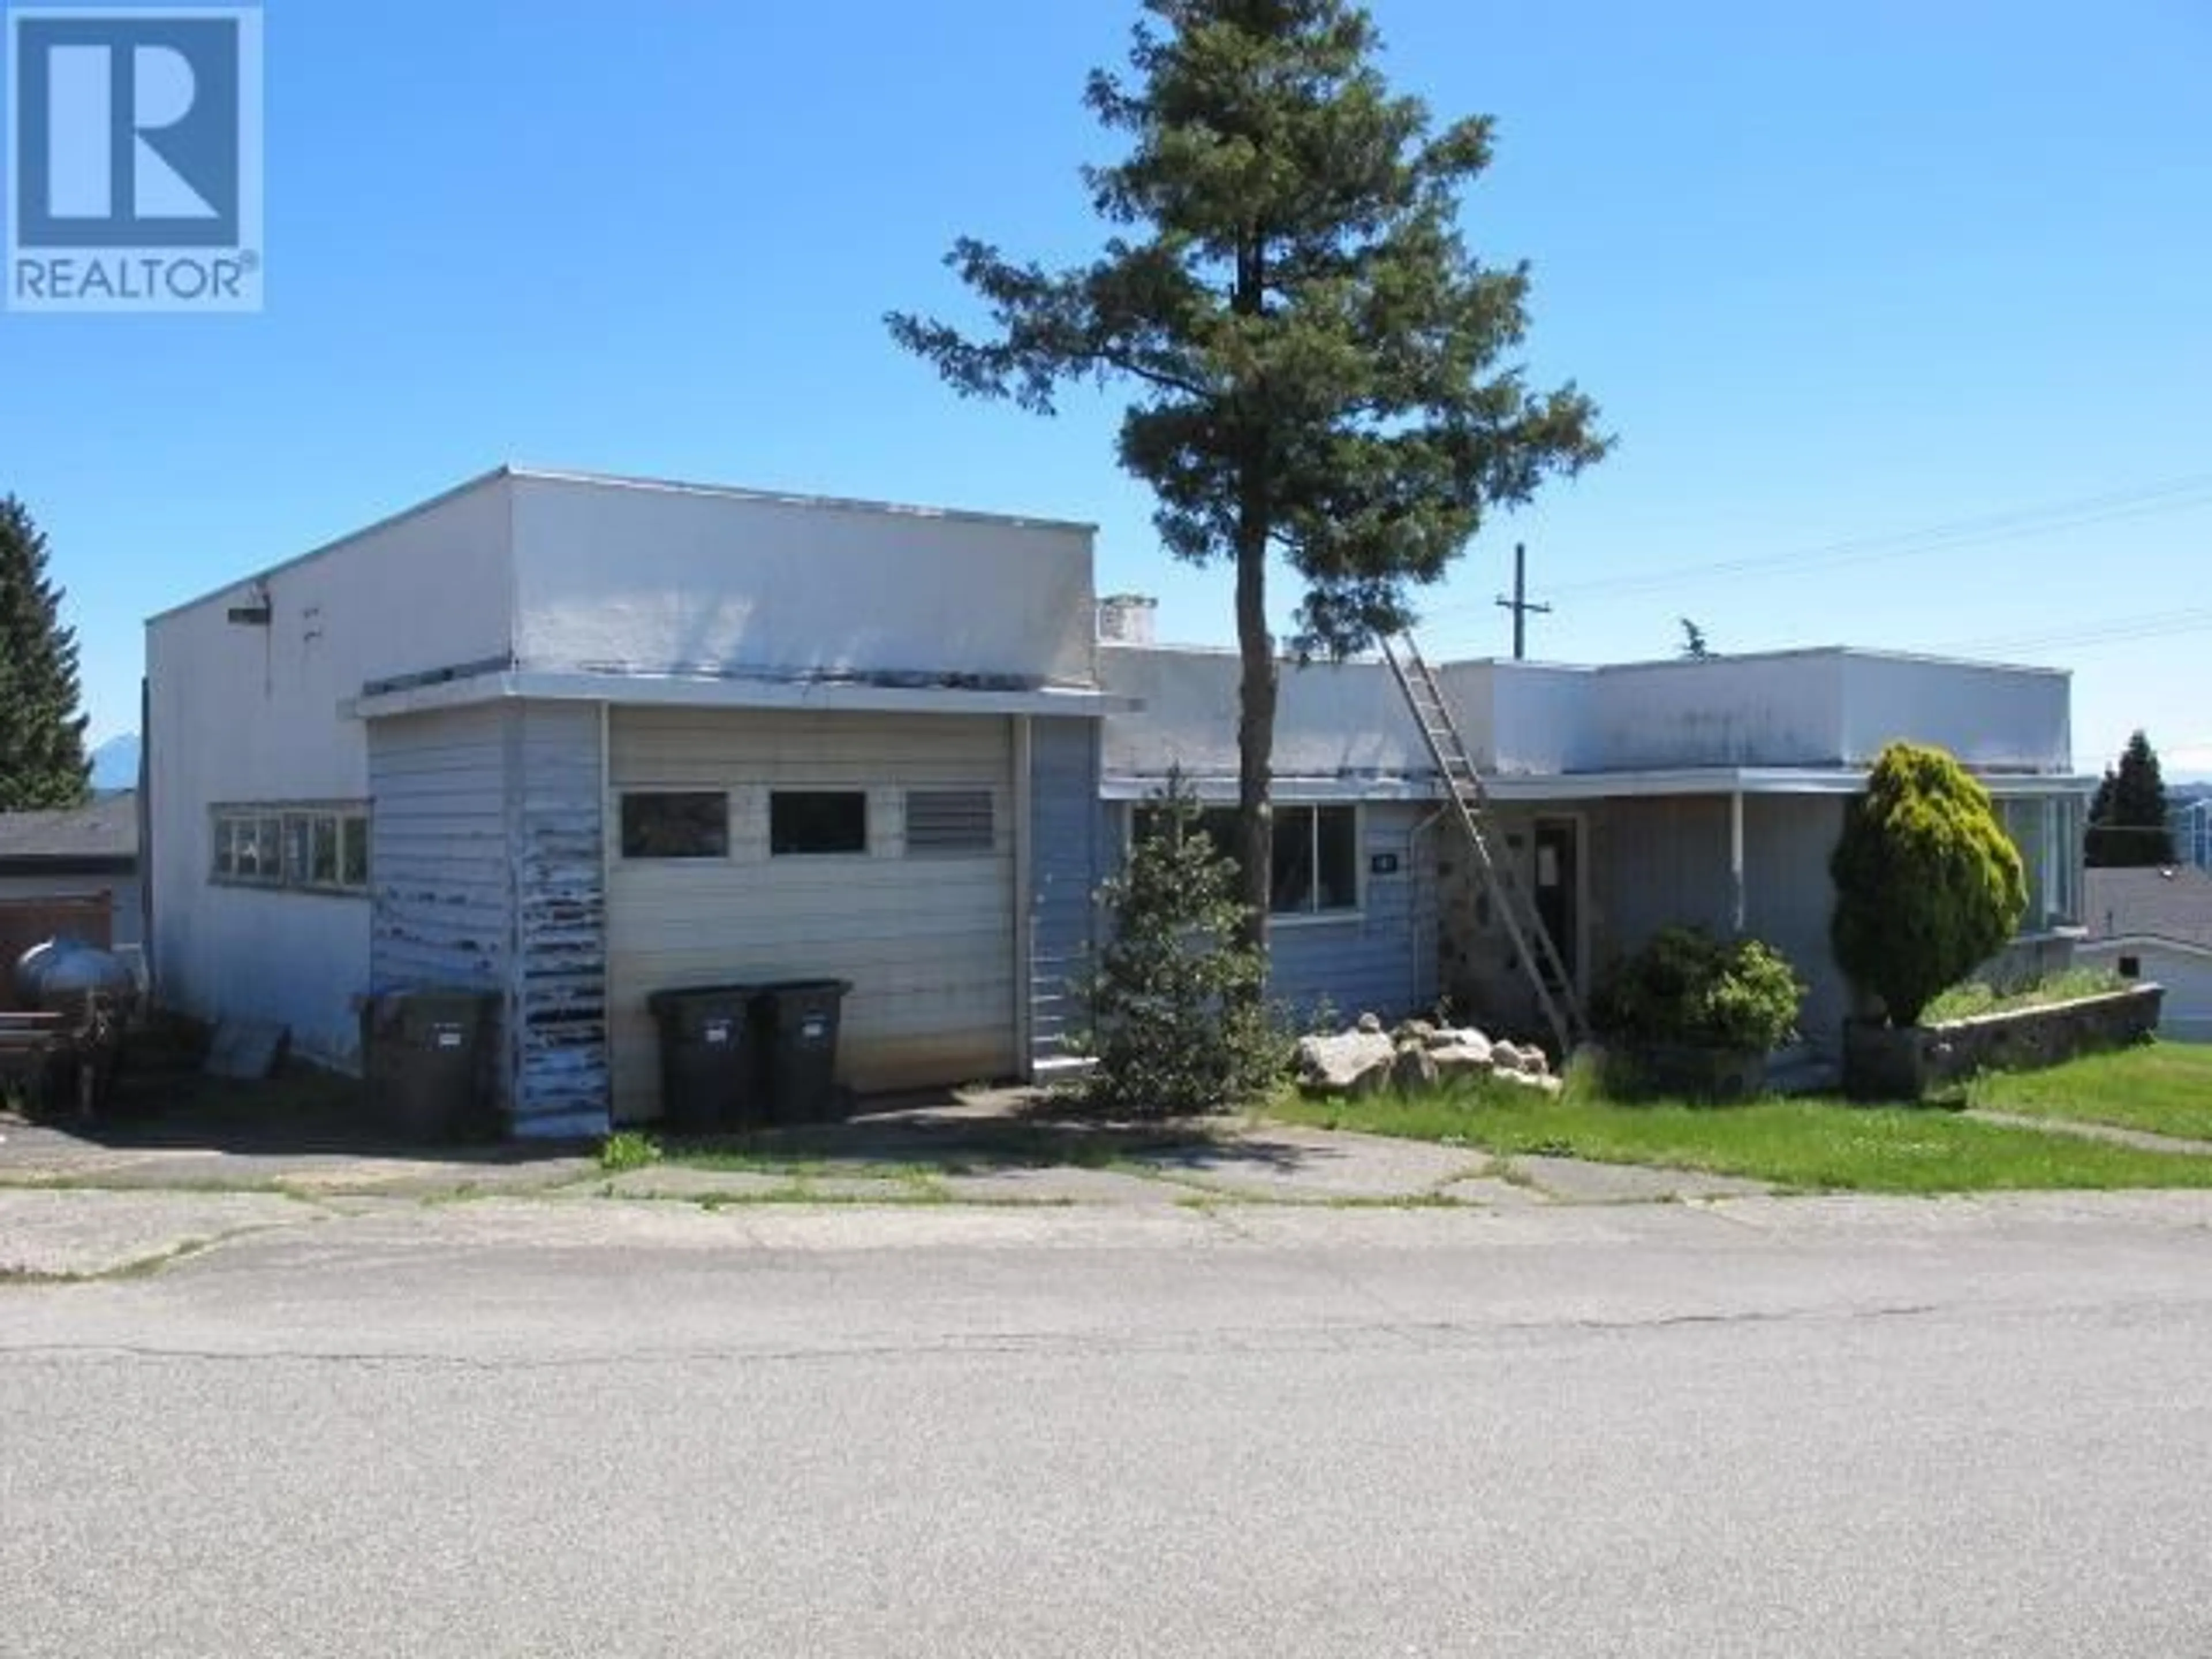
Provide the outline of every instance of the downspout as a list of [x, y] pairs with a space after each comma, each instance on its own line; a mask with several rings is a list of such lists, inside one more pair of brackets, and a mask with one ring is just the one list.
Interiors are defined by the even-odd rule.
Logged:
[[1730, 794], [1730, 857], [1732, 933], [1741, 938], [1747, 928], [1747, 895], [1746, 864], [1745, 794], [1740, 787]]

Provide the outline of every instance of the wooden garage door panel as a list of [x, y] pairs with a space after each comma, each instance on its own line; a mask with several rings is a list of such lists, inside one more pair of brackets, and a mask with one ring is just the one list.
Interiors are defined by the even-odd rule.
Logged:
[[[1001, 719], [617, 711], [612, 724], [611, 771], [616, 789], [717, 789], [731, 795], [729, 857], [703, 861], [614, 861], [610, 881], [611, 1031], [617, 1116], [631, 1121], [659, 1113], [658, 1041], [645, 999], [661, 987], [817, 976], [851, 981], [841, 1042], [840, 1078], [866, 1092], [1006, 1075], [1018, 1067], [1010, 723]], [[818, 858], [770, 857], [768, 843], [769, 796], [776, 787], [864, 789], [869, 796], [869, 853]], [[988, 854], [908, 857], [903, 846], [904, 791], [915, 787], [988, 789], [994, 801], [994, 842]]]

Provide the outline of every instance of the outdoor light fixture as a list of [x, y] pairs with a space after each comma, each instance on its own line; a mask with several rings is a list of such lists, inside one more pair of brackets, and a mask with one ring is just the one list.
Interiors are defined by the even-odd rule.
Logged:
[[226, 613], [229, 624], [263, 627], [270, 627], [273, 618], [273, 605], [265, 586], [257, 585], [252, 594], [252, 601], [249, 605], [230, 607]]

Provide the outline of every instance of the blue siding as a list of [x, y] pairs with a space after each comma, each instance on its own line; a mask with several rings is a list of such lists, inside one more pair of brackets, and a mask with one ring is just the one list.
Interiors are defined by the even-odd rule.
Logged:
[[510, 712], [508, 733], [508, 835], [517, 897], [511, 986], [509, 1061], [514, 1079], [513, 1119], [517, 1134], [543, 1137], [603, 1133], [610, 1124], [610, 1080], [606, 1011], [606, 934], [599, 706], [531, 702]]
[[[368, 725], [372, 894], [371, 984], [377, 989], [429, 986], [504, 993], [512, 965], [514, 888], [506, 829], [506, 717], [501, 708], [489, 706], [374, 720]], [[497, 1068], [498, 1099], [504, 1108], [513, 1098], [513, 1068], [503, 1062]]]
[[1108, 810], [1099, 800], [1099, 732], [1097, 721], [1050, 717], [1032, 722], [1030, 799], [1031, 939], [1030, 1032], [1032, 1063], [1063, 1058], [1066, 1037], [1083, 1023], [1079, 988], [1089, 964], [1095, 933], [1095, 893], [1119, 847], [1108, 830]]
[[595, 705], [493, 705], [373, 721], [369, 735], [373, 893], [372, 981], [380, 988], [413, 985], [481, 988], [500, 994], [497, 1097], [518, 1135], [592, 1133], [606, 1127], [608, 1104], [604, 976], [605, 933], [598, 711]]
[[[1432, 835], [1414, 844], [1414, 830], [1434, 809], [1425, 804], [1372, 803], [1362, 808], [1362, 854], [1366, 870], [1361, 915], [1340, 920], [1277, 921], [1271, 928], [1271, 994], [1302, 1019], [1325, 1001], [1345, 1020], [1370, 1011], [1389, 1019], [1426, 1012], [1436, 1001], [1436, 928], [1431, 875], [1423, 862], [1432, 854]], [[1382, 854], [1396, 859], [1395, 873], [1373, 874], [1373, 861]]]

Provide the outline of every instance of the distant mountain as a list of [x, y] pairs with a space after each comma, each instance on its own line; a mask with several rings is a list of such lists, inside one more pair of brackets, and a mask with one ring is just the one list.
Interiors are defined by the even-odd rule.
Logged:
[[141, 739], [137, 733], [120, 734], [95, 747], [90, 755], [93, 789], [101, 792], [137, 788], [141, 760]]

